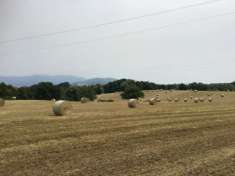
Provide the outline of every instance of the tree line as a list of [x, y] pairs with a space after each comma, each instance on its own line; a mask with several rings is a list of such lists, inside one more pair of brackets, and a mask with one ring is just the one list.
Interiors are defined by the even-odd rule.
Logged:
[[178, 84], [158, 84], [146, 81], [137, 81], [125, 79], [121, 79], [113, 82], [111, 82], [103, 86], [104, 92], [107, 93], [111, 93], [119, 91], [125, 91], [123, 90], [127, 87], [125, 85], [129, 84], [130, 85], [134, 84], [135, 85], [142, 90], [160, 90], [158, 89], [165, 90], [189, 90], [208, 91], [235, 91], [235, 82], [229, 83], [213, 83], [209, 84], [201, 83], [197, 83], [195, 82], [187, 84], [182, 83]]
[[182, 84], [184, 83], [178, 84], [158, 84], [146, 81], [136, 81], [128, 79], [121, 79], [109, 83], [104, 85], [99, 85], [83, 86], [71, 85], [70, 83], [66, 82], [56, 85], [55, 85], [50, 82], [42, 82], [31, 86], [25, 87], [15, 87], [11, 85], [8, 85], [4, 83], [0, 83], [0, 97], [7, 99], [12, 99], [13, 97], [17, 99], [26, 100], [41, 100], [62, 99], [67, 100], [80, 101], [83, 96], [92, 100], [96, 99], [96, 96], [103, 93], [107, 93], [122, 92], [121, 96], [125, 99], [143, 97], [144, 95], [143, 90], [155, 90], [159, 89], [166, 90], [188, 90], [211, 91], [235, 91], [235, 82], [229, 83], [218, 83], [210, 84], [198, 83]]

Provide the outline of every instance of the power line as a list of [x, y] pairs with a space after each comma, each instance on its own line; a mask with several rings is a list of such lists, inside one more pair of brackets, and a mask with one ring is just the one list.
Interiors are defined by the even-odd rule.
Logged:
[[[147, 28], [145, 29], [132, 32], [127, 32], [114, 35], [106, 36], [106, 37], [89, 40], [79, 41], [66, 44], [57, 45], [53, 47], [52, 46], [52, 50], [54, 48], [66, 47], [68, 46], [79, 45], [86, 44], [94, 42], [106, 40], [115, 38], [124, 37], [135, 34], [142, 33], [149, 31], [159, 31], [173, 26], [180, 25], [188, 24], [192, 22], [199, 21], [203, 21], [210, 20], [215, 18], [222, 17], [226, 16], [235, 15], [235, 10], [232, 11], [223, 13], [209, 16], [205, 17], [198, 18], [184, 21], [170, 24], [167, 24], [159, 27]], [[49, 49], [51, 48], [48, 48], [45, 50]]]
[[156, 16], [169, 13], [178, 11], [190, 8], [202, 6], [207, 5], [221, 1], [224, 1], [222, 0], [208, 0], [203, 2], [187, 5], [175, 8], [165, 10], [157, 12], [146, 14], [141, 16], [137, 16], [128, 18], [124, 18], [117, 20], [112, 21], [98, 24], [88, 26], [84, 26], [79, 28], [69, 29], [67, 30], [54, 32], [41, 34], [37, 35], [28, 36], [14, 39], [0, 41], [0, 44], [3, 44], [13, 42], [21, 41], [26, 40], [30, 40], [39, 38], [52, 36], [60, 34], [78, 31], [97, 28], [109, 25], [121, 23], [138, 20], [141, 19], [148, 17]]
[[105, 37], [88, 40], [73, 42], [65, 44], [56, 45], [49, 48], [40, 48], [39, 51], [48, 51], [52, 49], [62, 48], [65, 47], [69, 47], [77, 45], [82, 45], [91, 43], [96, 42], [112, 39], [124, 37], [126, 37], [130, 35], [142, 33], [149, 31], [158, 31], [169, 28], [173, 26], [182, 25], [188, 24], [196, 21], [205, 21], [210, 20], [216, 18], [233, 15], [235, 15], [235, 10], [232, 11], [223, 13], [222, 13], [205, 17], [197, 18], [183, 21], [175, 23], [169, 24], [164, 25], [159, 27], [148, 28], [132, 32], [127, 32], [114, 35], [107, 36]]

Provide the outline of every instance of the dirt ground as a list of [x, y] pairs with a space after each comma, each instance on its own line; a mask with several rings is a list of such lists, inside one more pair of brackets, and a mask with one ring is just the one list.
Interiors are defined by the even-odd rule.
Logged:
[[[126, 101], [122, 101], [117, 94], [103, 95], [103, 97], [116, 99], [114, 103], [104, 103], [92, 102], [84, 104], [72, 102], [73, 108], [66, 116], [56, 117], [51, 113], [52, 101], [7, 101], [5, 106], [0, 108], [0, 176], [141, 176], [221, 176], [235, 176], [235, 93], [224, 92], [225, 98], [220, 97], [221, 92], [211, 92], [213, 99], [212, 103], [207, 102], [208, 92], [177, 91], [171, 92], [147, 91], [146, 99], [159, 94], [162, 101], [153, 106], [146, 103], [139, 103], [136, 109], [128, 109]], [[189, 96], [198, 97], [204, 97], [206, 101], [196, 104], [191, 101]], [[167, 97], [179, 97], [181, 101], [177, 103], [165, 101]], [[182, 100], [186, 97], [190, 100], [186, 104]]]

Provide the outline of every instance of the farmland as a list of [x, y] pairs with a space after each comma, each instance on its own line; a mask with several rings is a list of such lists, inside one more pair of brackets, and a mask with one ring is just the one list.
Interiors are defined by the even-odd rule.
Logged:
[[[209, 92], [213, 98], [213, 102], [208, 103], [208, 92], [177, 91], [172, 92], [146, 91], [146, 100], [158, 94], [162, 101], [153, 106], [146, 103], [139, 103], [135, 109], [128, 108], [127, 101], [121, 100], [119, 94], [100, 95], [104, 98], [115, 99], [113, 103], [106, 103], [91, 102], [82, 104], [78, 102], [72, 102], [73, 109], [65, 116], [57, 117], [53, 115], [51, 109], [53, 102], [49, 101], [23, 101], [19, 100], [13, 101], [6, 101], [6, 105], [0, 108], [0, 175], [5, 176], [52, 176], [56, 175], [67, 176], [98, 176], [128, 176], [132, 175], [159, 176], [203, 175], [226, 176], [235, 175], [235, 92], [223, 92], [226, 97], [220, 98], [221, 92]], [[205, 102], [193, 103], [189, 96], [205, 98]], [[179, 102], [166, 102], [168, 96], [181, 99]], [[183, 102], [183, 98], [188, 98], [189, 102]]]

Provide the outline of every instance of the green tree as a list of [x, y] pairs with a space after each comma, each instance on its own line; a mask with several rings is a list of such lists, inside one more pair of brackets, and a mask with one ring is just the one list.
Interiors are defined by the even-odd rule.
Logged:
[[82, 87], [78, 87], [78, 90], [79, 100], [83, 97], [85, 97], [91, 100], [92, 102], [95, 98], [96, 100], [96, 93], [94, 89], [90, 86], [80, 86]]
[[91, 87], [94, 89], [96, 94], [100, 94], [104, 93], [104, 90], [102, 85], [98, 84], [95, 85]]
[[32, 87], [33, 95], [34, 99], [43, 100], [50, 100], [54, 98], [55, 98], [58, 93], [57, 91], [58, 91], [52, 83], [48, 82], [42, 82], [33, 86]]
[[187, 90], [188, 89], [187, 85], [186, 85], [182, 83], [178, 85], [178, 89], [181, 90]]
[[70, 83], [66, 82], [62, 83], [61, 83], [55, 86], [56, 93], [55, 98], [58, 99], [66, 99], [66, 95], [65, 94], [67, 90], [71, 87]]
[[85, 97], [93, 101], [96, 97], [96, 93], [94, 88], [90, 86], [75, 86], [71, 87], [66, 91], [65, 95], [67, 100], [78, 101], [80, 101], [82, 97]]
[[80, 100], [79, 97], [78, 92], [78, 88], [73, 86], [73, 87], [68, 88], [65, 93], [65, 98], [68, 100], [75, 101], [79, 101]]
[[10, 85], [6, 85], [5, 83], [0, 83], [0, 96], [1, 98], [10, 99], [14, 96], [16, 96], [17, 92], [16, 88]]
[[126, 88], [125, 86], [124, 91], [121, 95], [121, 96], [123, 99], [127, 99], [136, 98], [137, 99], [141, 97], [144, 97], [144, 94], [141, 90], [141, 89], [134, 84], [128, 84], [130, 85], [126, 85]]
[[28, 87], [21, 87], [17, 89], [17, 96], [16, 94], [17, 99], [24, 100], [33, 99], [33, 95], [32, 90]]

